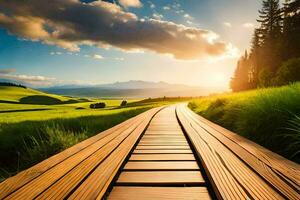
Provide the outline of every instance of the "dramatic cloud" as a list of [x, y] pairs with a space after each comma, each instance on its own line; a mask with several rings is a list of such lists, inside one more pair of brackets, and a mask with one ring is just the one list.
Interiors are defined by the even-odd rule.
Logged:
[[13, 69], [0, 69], [0, 75], [13, 73], [14, 72], [17, 70]]
[[[18, 35], [20, 37], [36, 41], [41, 41], [47, 44], [56, 45], [72, 51], [80, 51], [80, 45], [94, 45], [100, 47], [108, 47], [112, 46], [126, 51], [143, 50], [149, 50], [157, 53], [173, 55], [176, 59], [195, 59], [207, 56], [222, 56], [230, 51], [231, 45], [218, 40], [214, 32], [186, 26], [166, 21], [151, 19], [143, 20], [139, 20], [135, 14], [125, 11], [118, 5], [103, 1], [94, 1], [90, 3], [83, 3], [78, 0], [28, 0], [24, 1], [14, 0], [2, 0], [0, 3], [0, 26], [6, 28], [10, 33]], [[181, 5], [174, 4], [177, 8]]]
[[142, 3], [138, 0], [119, 0], [119, 2], [122, 6], [127, 7], [141, 7], [142, 5]]

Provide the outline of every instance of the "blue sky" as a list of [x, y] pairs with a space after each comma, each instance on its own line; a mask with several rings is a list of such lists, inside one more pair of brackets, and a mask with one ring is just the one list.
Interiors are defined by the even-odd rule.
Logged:
[[[166, 22], [172, 22], [177, 25], [181, 24], [185, 26], [212, 32], [220, 36], [218, 40], [230, 45], [234, 51], [228, 56], [202, 56], [198, 58], [177, 58], [172, 49], [168, 55], [158, 52], [157, 48], [139, 48], [134, 51], [123, 49], [118, 46], [111, 45], [107, 49], [94, 44], [79, 44], [80, 51], [73, 51], [63, 48], [57, 44], [48, 44], [42, 39], [31, 38], [20, 32], [13, 32], [11, 26], [1, 22], [1, 15], [0, 19], [0, 75], [21, 80], [23, 79], [40, 86], [46, 86], [56, 84], [94, 84], [133, 80], [158, 81], [164, 81], [172, 83], [179, 83], [209, 87], [216, 87], [227, 90], [230, 78], [234, 70], [239, 54], [248, 48], [260, 6], [260, 0], [179, 0], [175, 1], [167, 0], [156, 0], [142, 1], [139, 7], [124, 6], [120, 5], [122, 12], [135, 14], [139, 20], [145, 20], [154, 19]], [[0, 13], [6, 7], [0, 3]], [[122, 30], [120, 34], [126, 34], [127, 30]], [[112, 39], [110, 44], [115, 44]], [[10, 73], [6, 72], [10, 69]]]

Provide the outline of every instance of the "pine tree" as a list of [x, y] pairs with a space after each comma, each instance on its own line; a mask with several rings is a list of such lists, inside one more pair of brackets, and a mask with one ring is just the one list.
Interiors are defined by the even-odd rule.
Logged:
[[260, 37], [259, 30], [257, 29], [255, 29], [253, 34], [251, 48], [249, 60], [250, 68], [249, 76], [251, 87], [251, 88], [255, 88], [257, 86], [258, 82], [258, 76], [260, 68], [259, 69], [260, 64], [260, 60], [261, 58], [260, 54], [261, 48], [262, 38]]
[[283, 47], [282, 51], [283, 55], [283, 61], [290, 60], [288, 59], [300, 57], [300, 0], [296, 0], [294, 1], [288, 0], [284, 5], [284, 16], [283, 37]]
[[280, 65], [281, 61], [280, 51], [282, 24], [282, 19], [281, 12], [279, 4], [279, 0], [263, 0], [262, 4], [262, 8], [259, 12], [259, 18], [260, 19], [256, 20], [262, 24], [258, 30], [260, 36], [262, 40], [262, 58], [261, 63], [262, 67], [268, 68], [272, 73], [275, 73]]
[[249, 58], [248, 53], [246, 50], [244, 56], [241, 57], [237, 64], [237, 68], [236, 68], [234, 76], [231, 80], [230, 85], [231, 85], [231, 89], [235, 92], [247, 90], [251, 88], [250, 86], [249, 75]]

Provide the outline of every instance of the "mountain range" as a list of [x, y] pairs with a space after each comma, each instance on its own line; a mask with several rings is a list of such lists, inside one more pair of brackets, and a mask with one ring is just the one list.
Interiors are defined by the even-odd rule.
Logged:
[[209, 94], [213, 91], [217, 91], [217, 88], [208, 88], [196, 86], [190, 86], [182, 84], [171, 84], [163, 81], [157, 82], [146, 81], [138, 80], [132, 80], [124, 82], [117, 82], [108, 84], [86, 85], [78, 85], [74, 84], [64, 85], [58, 85], [49, 87], [37, 88], [25, 82], [17, 81], [16, 80], [0, 79], [0, 82], [10, 82], [27, 86], [28, 87], [32, 87], [48, 93], [50, 93], [69, 96], [107, 98], [151, 98], [167, 96], [169, 97], [186, 96], [204, 96]]
[[208, 95], [213, 88], [203, 88], [195, 86], [191, 86], [180, 84], [172, 84], [164, 82], [154, 82], [135, 80], [125, 82], [117, 82], [109, 84], [102, 84], [90, 86], [84, 85], [65, 85], [57, 86], [46, 88], [41, 88], [40, 90], [51, 93], [62, 95], [74, 96], [91, 97], [102, 97], [106, 98], [110, 97], [119, 98], [141, 98], [169, 96], [199, 96]]

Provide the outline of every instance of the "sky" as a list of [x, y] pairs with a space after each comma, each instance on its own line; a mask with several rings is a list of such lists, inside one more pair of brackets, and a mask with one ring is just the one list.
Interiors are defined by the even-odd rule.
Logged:
[[0, 4], [0, 78], [12, 79], [27, 82], [39, 87], [70, 84], [99, 84], [120, 81], [138, 80], [175, 83], [228, 90], [230, 78], [232, 77], [238, 58], [249, 46], [251, 38], [261, 4], [261, 0], [116, 0], [97, 1], [89, 0], [22, 0], [2, 0]]

